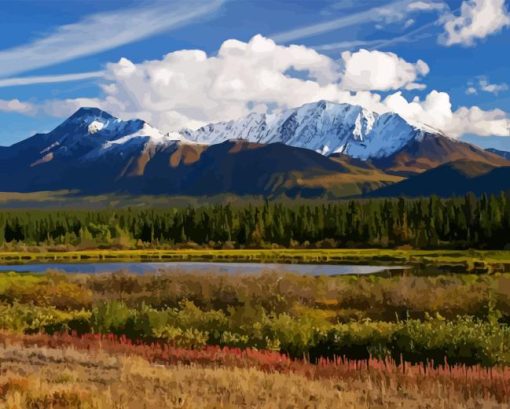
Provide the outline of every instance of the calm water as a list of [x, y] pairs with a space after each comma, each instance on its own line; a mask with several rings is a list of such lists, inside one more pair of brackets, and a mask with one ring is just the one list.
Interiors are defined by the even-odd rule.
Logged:
[[268, 271], [289, 272], [307, 275], [341, 275], [354, 274], [359, 275], [376, 273], [392, 269], [402, 269], [402, 267], [388, 266], [306, 264], [287, 264], [253, 263], [185, 262], [118, 262], [116, 263], [71, 263], [67, 264], [61, 263], [30, 264], [14, 265], [0, 265], [0, 271], [32, 272], [41, 273], [51, 269], [62, 271], [68, 273], [96, 273], [113, 272], [123, 270], [138, 274], [162, 271], [168, 272], [177, 271], [220, 273], [258, 273]]

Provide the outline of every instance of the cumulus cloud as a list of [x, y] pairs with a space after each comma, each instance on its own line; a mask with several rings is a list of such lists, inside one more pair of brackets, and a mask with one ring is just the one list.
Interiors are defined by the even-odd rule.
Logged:
[[[96, 106], [122, 118], [141, 118], [164, 131], [176, 131], [185, 127], [194, 128], [212, 122], [236, 119], [254, 111], [265, 112], [298, 106], [323, 99], [340, 103], [356, 104], [379, 113], [396, 112], [412, 123], [423, 123], [456, 137], [467, 131], [485, 134], [488, 129], [499, 135], [507, 135], [504, 124], [506, 117], [501, 111], [483, 111], [478, 108], [463, 108], [453, 112], [449, 94], [432, 90], [425, 98], [408, 100], [398, 88], [414, 88], [418, 86], [415, 79], [428, 73], [428, 67], [424, 62], [408, 63], [394, 54], [361, 50], [357, 53], [344, 54], [339, 62], [308, 47], [277, 45], [271, 40], [258, 35], [247, 42], [232, 40], [225, 41], [216, 55], [210, 56], [200, 50], [183, 50], [170, 53], [161, 59], [135, 63], [125, 58], [106, 66], [102, 87], [104, 95], [100, 98], [88, 98], [46, 101], [41, 109], [52, 115], [67, 116], [81, 106]], [[379, 91], [395, 90], [392, 94], [383, 98]], [[468, 121], [479, 121], [483, 126]], [[348, 65], [353, 62], [359, 65]]]
[[35, 112], [35, 107], [31, 104], [26, 102], [22, 102], [17, 99], [6, 100], [0, 99], [0, 111], [7, 112], [17, 113], [28, 114]]
[[[105, 98], [100, 101], [92, 101], [106, 109], [128, 116], [139, 116], [167, 130], [203, 125], [208, 122], [235, 118], [249, 113], [253, 107], [264, 110], [270, 106], [289, 107], [320, 99], [338, 99], [340, 69], [336, 61], [311, 49], [301, 46], [278, 46], [273, 41], [259, 35], [254, 37], [248, 43], [229, 39], [223, 43], [216, 56], [209, 56], [201, 50], [183, 50], [170, 53], [160, 59], [136, 64], [125, 58], [116, 63], [107, 64], [105, 72], [106, 82], [103, 87]], [[67, 101], [63, 107], [69, 106]]]
[[462, 107], [457, 110], [449, 127], [446, 128], [446, 132], [450, 131], [455, 137], [463, 134], [473, 134], [481, 136], [510, 136], [510, 119], [504, 111], [497, 109], [489, 111], [485, 111], [476, 106], [472, 107]]
[[376, 90], [383, 91], [402, 88], [411, 89], [422, 89], [426, 86], [415, 82], [419, 77], [427, 75], [429, 71], [429, 67], [424, 61], [420, 60], [413, 64], [406, 61], [391, 52], [371, 51], [362, 49], [357, 52], [353, 53], [346, 51], [341, 54], [345, 68], [342, 81], [343, 88], [350, 90]]
[[424, 124], [442, 132], [449, 136], [457, 138], [465, 134], [473, 134], [481, 136], [510, 136], [510, 119], [504, 111], [498, 109], [486, 111], [476, 106], [470, 107], [461, 107], [453, 112], [449, 94], [432, 90], [423, 101], [416, 97], [411, 101], [407, 101], [400, 92], [395, 93], [387, 97], [383, 102], [385, 108], [398, 113], [404, 118], [411, 123]]
[[[444, 92], [439, 92], [433, 89], [422, 102], [417, 96], [411, 102], [404, 98], [400, 91], [388, 96], [383, 102], [389, 111], [397, 112], [411, 123], [420, 123], [428, 125], [439, 130], [443, 130], [447, 129], [451, 120], [454, 115], [449, 95]], [[457, 131], [454, 135], [457, 136]]]
[[458, 44], [466, 46], [473, 46], [477, 40], [482, 39], [501, 30], [510, 25], [510, 14], [505, 4], [505, 0], [465, 0], [462, 4], [460, 10], [460, 15], [456, 16], [451, 13], [447, 13], [443, 18], [445, 31], [443, 35], [440, 39], [441, 43], [447, 46]]

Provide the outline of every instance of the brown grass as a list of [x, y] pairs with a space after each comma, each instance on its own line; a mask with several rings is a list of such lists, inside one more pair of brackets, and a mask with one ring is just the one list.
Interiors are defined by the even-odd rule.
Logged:
[[358, 376], [332, 376], [316, 378], [305, 373], [284, 372], [270, 372], [259, 369], [176, 363], [170, 364], [152, 363], [138, 356], [106, 352], [100, 349], [80, 350], [69, 347], [52, 348], [4, 342], [0, 348], [0, 408], [18, 409], [67, 408], [113, 408], [122, 409], [181, 408], [228, 409], [232, 408], [299, 409], [341, 408], [350, 409], [368, 408], [375, 409], [404, 408], [408, 409], [429, 408], [474, 408], [485, 409], [508, 408], [508, 403], [499, 403], [488, 395], [455, 389], [452, 384], [440, 377], [428, 379], [424, 382], [403, 382], [397, 377], [382, 376], [380, 372], [358, 370]]

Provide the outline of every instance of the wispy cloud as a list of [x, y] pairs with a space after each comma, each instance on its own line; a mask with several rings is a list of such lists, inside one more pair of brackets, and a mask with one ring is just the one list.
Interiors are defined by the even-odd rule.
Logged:
[[20, 77], [14, 78], [0, 79], [0, 87], [5, 87], [18, 86], [40, 84], [57, 83], [64, 82], [85, 80], [90, 79], [99, 78], [103, 77], [104, 73], [103, 71], [92, 71], [94, 72], [89, 72], [69, 74], [55, 75], [42, 76]]
[[90, 15], [75, 23], [58, 27], [53, 33], [24, 45], [0, 51], [0, 78], [48, 66], [104, 51], [136, 41], [164, 31], [176, 28], [200, 18], [209, 16], [220, 8], [225, 0], [188, 0], [184, 2], [174, 1], [160, 2], [119, 11]]
[[375, 21], [397, 21], [403, 19], [408, 11], [407, 7], [411, 2], [411, 0], [394, 1], [384, 6], [376, 7], [360, 12], [355, 13], [332, 20], [311, 25], [301, 27], [291, 30], [275, 34], [270, 36], [274, 41], [282, 43], [310, 37], [340, 29]]
[[344, 41], [318, 45], [312, 46], [311, 47], [318, 51], [336, 51], [351, 50], [356, 48], [377, 49], [382, 49], [396, 44], [409, 43], [432, 37], [434, 34], [426, 30], [437, 24], [434, 20], [402, 35], [390, 38], [369, 40], [360, 40]]

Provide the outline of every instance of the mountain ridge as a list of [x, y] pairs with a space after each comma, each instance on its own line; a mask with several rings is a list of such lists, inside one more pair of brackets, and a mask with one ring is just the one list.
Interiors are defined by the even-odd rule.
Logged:
[[[325, 155], [336, 153], [343, 153], [355, 158], [366, 159], [373, 157], [383, 157], [393, 152], [412, 139], [421, 137], [425, 132], [409, 124], [396, 113], [388, 113], [380, 115], [356, 105], [338, 104], [322, 100], [317, 102], [271, 114], [252, 113], [245, 117], [232, 121], [209, 124], [194, 131], [188, 130], [183, 131], [184, 136], [191, 141], [205, 143], [217, 143], [234, 138], [240, 138], [259, 143], [281, 142], [291, 146], [308, 148]], [[393, 132], [393, 138], [384, 138], [384, 132]]]
[[396, 114], [378, 115], [358, 106], [320, 101], [274, 114], [251, 114], [236, 121], [208, 125], [193, 131], [163, 133], [141, 119], [121, 120], [97, 108], [81, 108], [50, 132], [33, 136], [8, 147], [0, 148], [0, 191], [29, 191], [76, 189], [87, 193], [122, 192], [141, 194], [188, 194], [193, 195], [233, 193], [272, 196], [284, 194], [298, 196], [309, 195], [358, 196], [400, 181], [405, 177], [423, 172], [454, 160], [468, 160], [500, 166], [510, 165], [510, 161], [479, 148], [409, 124]]
[[399, 196], [410, 197], [421, 197], [435, 195], [446, 197], [464, 195], [470, 192], [479, 195], [483, 193], [494, 194], [504, 191], [510, 190], [510, 166], [499, 167], [488, 163], [465, 160], [450, 162], [416, 175], [392, 185], [383, 187], [368, 194], [371, 197], [395, 197]]

